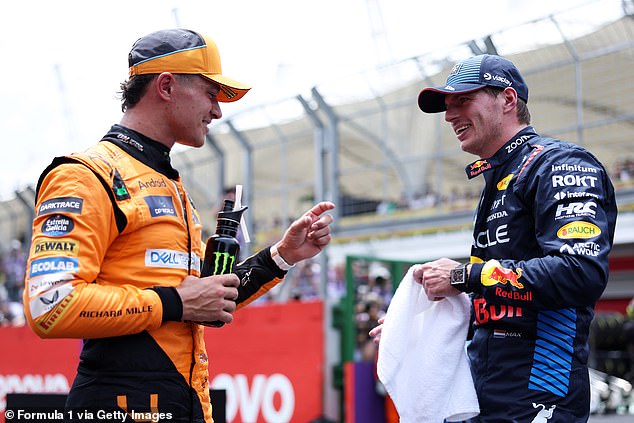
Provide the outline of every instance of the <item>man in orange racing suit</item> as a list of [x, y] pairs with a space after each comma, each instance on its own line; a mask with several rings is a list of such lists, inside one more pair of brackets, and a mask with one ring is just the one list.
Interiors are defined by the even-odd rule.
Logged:
[[293, 264], [316, 255], [329, 243], [332, 202], [320, 202], [291, 224], [280, 241], [239, 263], [232, 274], [199, 278], [203, 248], [200, 219], [178, 173], [170, 164], [170, 148], [176, 143], [194, 147], [203, 146], [210, 122], [223, 116], [218, 103], [239, 100], [250, 88], [221, 74], [219, 54], [213, 40], [187, 29], [157, 31], [136, 41], [129, 55], [130, 79], [121, 85], [123, 117], [96, 145], [81, 153], [56, 158], [40, 177], [37, 188], [35, 219], [24, 294], [25, 314], [31, 328], [42, 338], [84, 338], [77, 375], [66, 402], [69, 410], [114, 410], [152, 413], [165, 421], [212, 422], [204, 328], [195, 322], [232, 322], [232, 314], [279, 283]]

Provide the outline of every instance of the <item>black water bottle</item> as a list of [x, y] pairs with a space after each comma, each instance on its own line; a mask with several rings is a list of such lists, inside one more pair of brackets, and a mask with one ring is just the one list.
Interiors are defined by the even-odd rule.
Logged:
[[[240, 244], [236, 237], [243, 212], [248, 208], [245, 206], [239, 209], [234, 209], [234, 201], [230, 200], [225, 200], [223, 210], [218, 213], [216, 231], [207, 241], [205, 253], [201, 273], [202, 277], [232, 273], [235, 265], [239, 257]], [[224, 322], [218, 321], [212, 322], [198, 322], [206, 326], [220, 327], [224, 325]]]

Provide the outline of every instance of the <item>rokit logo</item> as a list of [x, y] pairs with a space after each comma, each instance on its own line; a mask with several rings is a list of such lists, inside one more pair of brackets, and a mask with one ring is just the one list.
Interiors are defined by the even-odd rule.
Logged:
[[559, 204], [556, 211], [555, 220], [566, 218], [588, 217], [595, 218], [596, 216], [596, 210], [597, 205], [594, 201], [590, 201], [585, 203], [577, 202], [573, 202], [566, 205]]
[[583, 187], [595, 187], [598, 178], [594, 176], [584, 175], [552, 175], [552, 186], [556, 188], [557, 187], [568, 187], [572, 186]]

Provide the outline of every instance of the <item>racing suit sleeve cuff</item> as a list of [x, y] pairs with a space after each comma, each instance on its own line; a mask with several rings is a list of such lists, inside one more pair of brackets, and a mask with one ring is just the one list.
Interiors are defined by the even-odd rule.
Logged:
[[481, 277], [481, 273], [484, 263], [472, 263], [469, 272], [467, 287], [468, 292], [477, 293], [481, 293], [482, 288]]
[[176, 287], [164, 287], [161, 286], [149, 288], [158, 294], [161, 300], [163, 312], [162, 318], [162, 322], [173, 321], [181, 321], [182, 319], [183, 308], [182, 301], [175, 288]]

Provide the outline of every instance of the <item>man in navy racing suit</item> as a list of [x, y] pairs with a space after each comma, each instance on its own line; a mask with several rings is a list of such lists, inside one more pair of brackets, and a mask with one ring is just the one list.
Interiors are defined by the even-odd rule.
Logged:
[[613, 186], [604, 167], [594, 155], [578, 145], [540, 136], [530, 125], [530, 114], [527, 107], [528, 87], [514, 64], [498, 55], [480, 55], [466, 60], [453, 68], [444, 86], [423, 88], [418, 99], [421, 110], [427, 113], [446, 112], [445, 120], [450, 123], [463, 150], [480, 158], [465, 168], [469, 179], [483, 174], [485, 184], [476, 213], [470, 263], [464, 264], [445, 258], [421, 265], [414, 277], [423, 285], [429, 298], [439, 299], [464, 292], [471, 293], [474, 334], [468, 352], [481, 412], [476, 422], [586, 422], [589, 415], [588, 335], [594, 307], [608, 282], [608, 255], [612, 247], [617, 211]]

